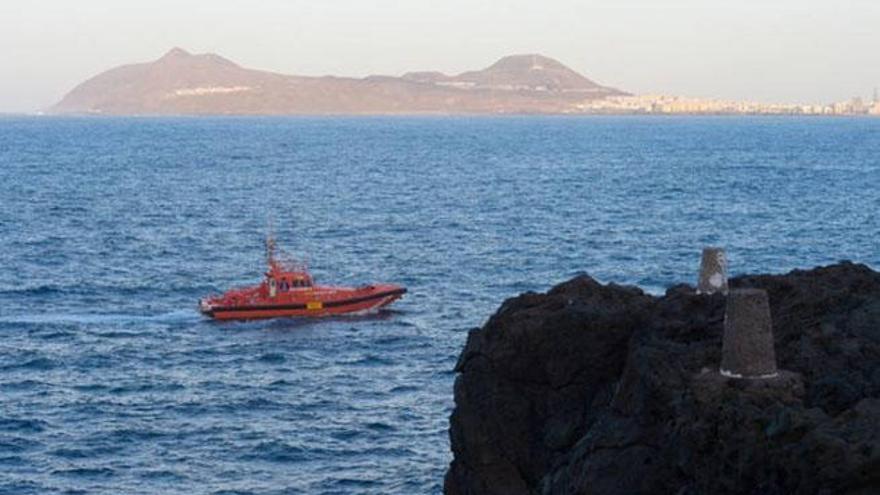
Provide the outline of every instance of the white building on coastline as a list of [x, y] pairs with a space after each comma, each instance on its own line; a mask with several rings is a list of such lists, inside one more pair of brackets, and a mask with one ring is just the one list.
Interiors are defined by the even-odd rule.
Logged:
[[669, 95], [653, 95], [615, 96], [597, 100], [589, 100], [576, 105], [576, 111], [591, 114], [688, 114], [695, 115], [736, 114], [759, 115], [880, 115], [880, 102], [876, 98], [870, 103], [865, 103], [859, 96], [848, 101], [832, 103], [826, 105], [766, 103], [698, 98], [691, 98]]

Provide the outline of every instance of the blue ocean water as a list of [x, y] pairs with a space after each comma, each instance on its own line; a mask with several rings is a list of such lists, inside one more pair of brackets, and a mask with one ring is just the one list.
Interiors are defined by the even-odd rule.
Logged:
[[[880, 119], [560, 117], [442, 118], [0, 118], [0, 493], [339, 493], [439, 493], [450, 455], [447, 434], [455, 361], [469, 328], [482, 324], [505, 298], [527, 290], [543, 290], [580, 272], [658, 292], [677, 282], [694, 282], [702, 245], [726, 245], [733, 273], [774, 272], [850, 259], [880, 267]], [[380, 280], [405, 284], [411, 292], [390, 311], [369, 317], [220, 323], [204, 319], [195, 311], [198, 297], [260, 279], [264, 237], [270, 218], [280, 245], [307, 258], [318, 281], [356, 284]]]

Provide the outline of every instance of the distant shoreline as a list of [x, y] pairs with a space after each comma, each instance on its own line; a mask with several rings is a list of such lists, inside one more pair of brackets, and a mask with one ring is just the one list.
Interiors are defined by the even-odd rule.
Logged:
[[230, 113], [208, 114], [204, 113], [154, 114], [66, 113], [58, 113], [0, 112], [0, 118], [21, 117], [63, 119], [97, 119], [130, 118], [156, 119], [167, 118], [189, 118], [193, 119], [208, 118], [347, 118], [393, 117], [406, 118], [431, 117], [467, 118], [482, 117], [514, 118], [531, 117], [566, 117], [570, 118], [587, 117], [641, 117], [658, 118], [681, 117], [735, 117], [818, 118], [841, 119], [839, 118], [877, 119], [880, 115], [866, 114], [803, 114], [781, 113], [726, 113], [722, 112], [710, 113], [674, 113], [624, 112], [614, 113], [608, 112], [576, 113], [504, 113], [422, 112], [354, 113]]
[[496, 115], [759, 115], [796, 116], [863, 115], [880, 116], [880, 95], [868, 101], [857, 96], [845, 101], [826, 103], [774, 103], [649, 93], [636, 94], [597, 83], [554, 59], [540, 54], [516, 54], [503, 57], [485, 68], [449, 75], [435, 71], [409, 72], [399, 76], [368, 76], [363, 78], [289, 75], [246, 68], [214, 53], [192, 54], [180, 48], [173, 48], [157, 60], [111, 68], [79, 84], [54, 105], [36, 111], [54, 114], [87, 115], [183, 115], [206, 116], [283, 115], [287, 116]]

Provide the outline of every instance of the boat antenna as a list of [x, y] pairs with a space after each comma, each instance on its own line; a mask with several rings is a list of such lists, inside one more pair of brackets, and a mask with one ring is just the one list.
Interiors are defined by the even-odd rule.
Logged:
[[268, 225], [266, 241], [266, 250], [267, 264], [270, 265], [274, 264], [275, 256], [275, 251], [276, 245], [274, 232], [273, 225], [271, 218], [268, 221]]

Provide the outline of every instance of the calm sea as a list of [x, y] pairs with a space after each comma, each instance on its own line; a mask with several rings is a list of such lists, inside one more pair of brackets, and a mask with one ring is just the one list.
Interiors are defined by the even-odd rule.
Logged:
[[[727, 246], [733, 272], [779, 272], [849, 259], [880, 265], [880, 119], [806, 118], [198, 118], [152, 119], [0, 118], [0, 493], [255, 493], [438, 493], [450, 455], [447, 434], [455, 361], [469, 328], [480, 325], [504, 299], [527, 290], [543, 290], [580, 272], [658, 292], [675, 282], [693, 282], [703, 245]], [[270, 220], [281, 245], [308, 260], [319, 282], [353, 284], [382, 281], [406, 284], [411, 292], [390, 311], [376, 316], [315, 321], [280, 320], [216, 324], [195, 311], [198, 297], [260, 279], [264, 237]]]

